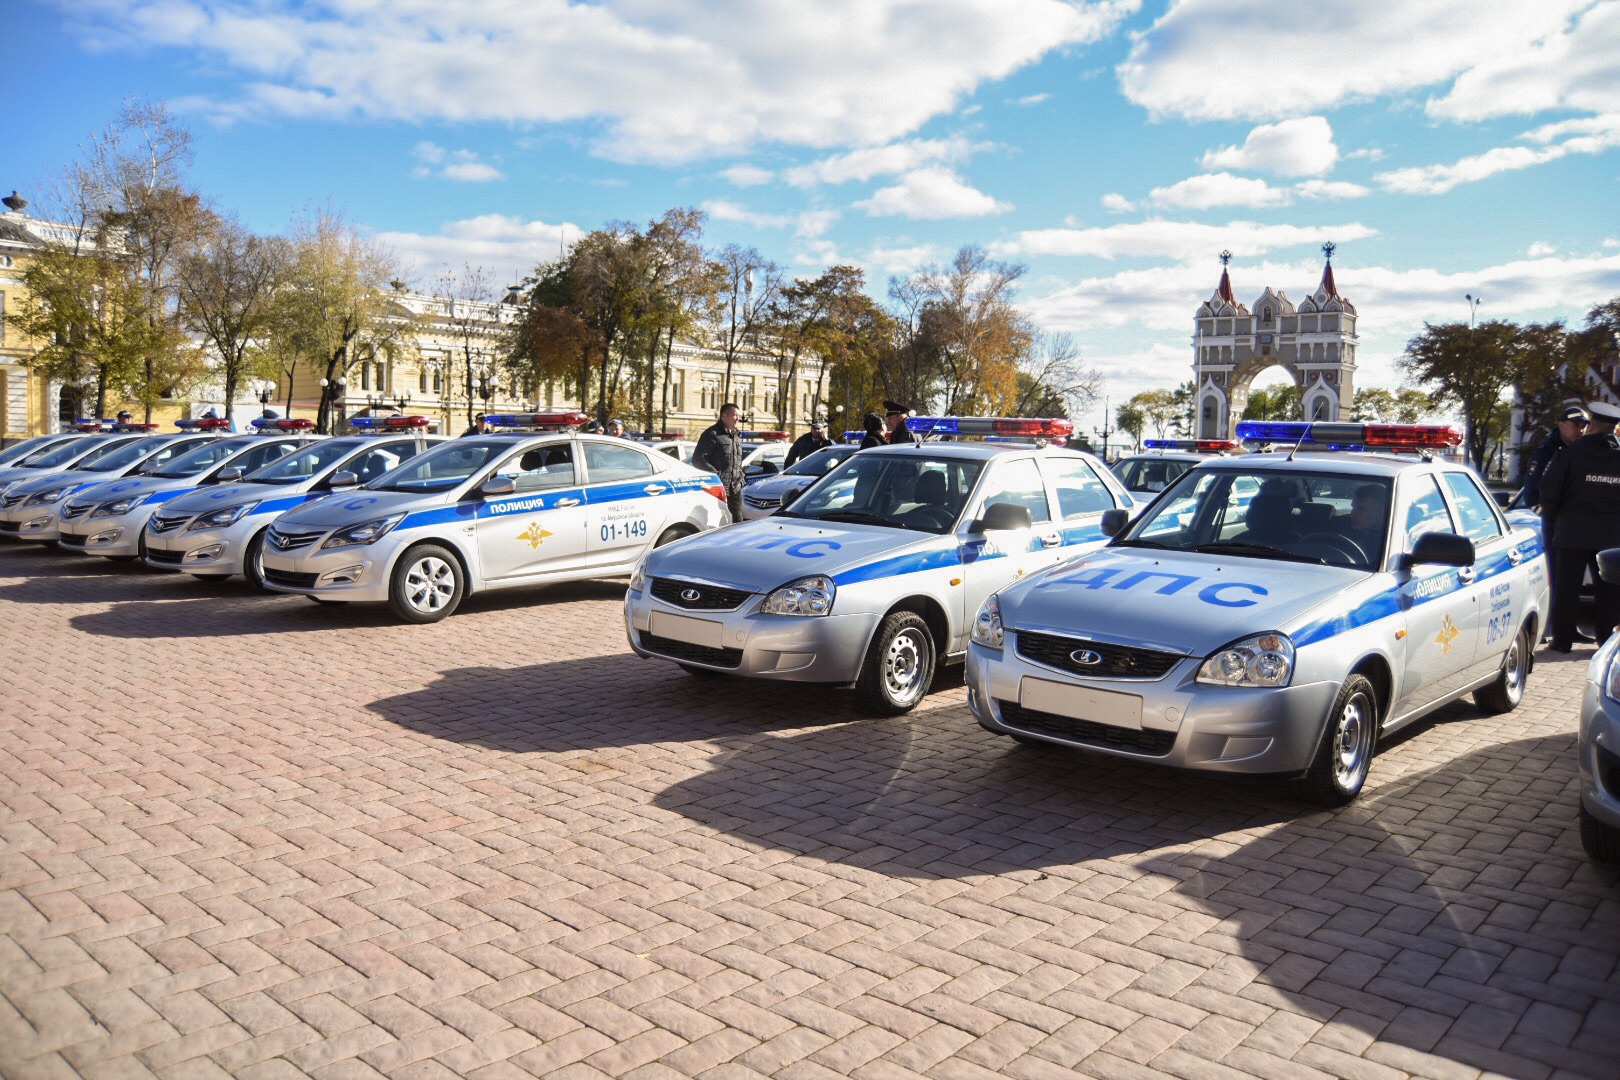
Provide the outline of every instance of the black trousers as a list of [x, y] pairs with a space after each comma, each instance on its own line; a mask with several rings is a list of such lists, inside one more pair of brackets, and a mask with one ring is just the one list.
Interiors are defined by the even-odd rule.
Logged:
[[1551, 636], [1555, 644], [1569, 645], [1576, 633], [1580, 591], [1588, 568], [1595, 584], [1594, 635], [1600, 643], [1614, 630], [1620, 611], [1620, 587], [1603, 582], [1596, 572], [1596, 550], [1558, 548], [1547, 550], [1551, 558]]
[[726, 499], [733, 523], [742, 521], [742, 491], [739, 486], [736, 490], [727, 490]]

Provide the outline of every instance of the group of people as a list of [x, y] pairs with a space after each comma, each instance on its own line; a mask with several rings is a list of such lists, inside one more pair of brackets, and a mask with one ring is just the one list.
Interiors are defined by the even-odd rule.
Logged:
[[[1548, 625], [1549, 649], [1568, 653], [1575, 643], [1602, 642], [1620, 625], [1620, 586], [1606, 584], [1597, 573], [1596, 556], [1599, 550], [1620, 545], [1620, 439], [1615, 436], [1620, 407], [1596, 401], [1585, 407], [1573, 405], [1562, 410], [1556, 426], [1533, 451], [1517, 504], [1539, 509], [1551, 585], [1551, 611]], [[1594, 636], [1584, 635], [1577, 626], [1579, 594], [1588, 571], [1594, 581], [1595, 601]]]

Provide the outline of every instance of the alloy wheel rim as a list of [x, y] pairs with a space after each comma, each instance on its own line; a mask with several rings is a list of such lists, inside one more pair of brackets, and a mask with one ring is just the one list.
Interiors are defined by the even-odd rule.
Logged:
[[889, 695], [898, 703], [905, 703], [920, 695], [920, 685], [925, 647], [915, 629], [908, 629], [896, 635], [891, 641], [886, 651], [884, 667], [884, 678]]
[[1515, 639], [1510, 649], [1505, 663], [1504, 674], [1504, 683], [1509, 699], [1516, 703], [1521, 697], [1524, 689], [1525, 675], [1522, 660], [1522, 636]]
[[1334, 776], [1340, 787], [1347, 790], [1355, 786], [1366, 765], [1365, 733], [1368, 723], [1365, 697], [1356, 693], [1344, 706], [1339, 715], [1334, 736]]
[[445, 607], [454, 591], [454, 578], [450, 567], [445, 561], [435, 557], [430, 557], [419, 560], [412, 566], [406, 576], [406, 592], [408, 601], [414, 609], [426, 612], [436, 612]]

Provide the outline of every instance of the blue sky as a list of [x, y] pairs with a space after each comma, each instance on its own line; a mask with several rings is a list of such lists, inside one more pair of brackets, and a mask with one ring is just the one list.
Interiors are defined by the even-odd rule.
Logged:
[[411, 0], [15, 0], [6, 6], [15, 99], [0, 121], [1, 186], [36, 194], [127, 96], [163, 97], [195, 133], [194, 184], [254, 228], [278, 232], [303, 208], [330, 203], [392, 245], [417, 286], [428, 286], [446, 263], [477, 262], [511, 281], [570, 237], [614, 219], [644, 222], [679, 204], [708, 211], [707, 243], [753, 245], [800, 277], [840, 261], [864, 267], [873, 290], [970, 242], [1028, 267], [1020, 299], [1046, 329], [1071, 333], [1114, 400], [1189, 378], [1191, 316], [1219, 279], [1218, 251], [1232, 249], [1235, 292], [1247, 303], [1269, 284], [1301, 300], [1320, 280], [1320, 242], [1336, 241], [1335, 279], [1361, 312], [1360, 386], [1396, 386], [1395, 356], [1424, 322], [1466, 319], [1465, 291], [1484, 298], [1479, 317], [1580, 322], [1589, 306], [1620, 294], [1620, 0], [1500, 0], [1301, 5], [1273, 0], [599, 0], [595, 3]]

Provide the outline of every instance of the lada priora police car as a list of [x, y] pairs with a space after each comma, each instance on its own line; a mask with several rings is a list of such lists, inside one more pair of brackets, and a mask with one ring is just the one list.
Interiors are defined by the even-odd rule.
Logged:
[[[1620, 864], [1620, 633], [1614, 633], [1601, 643], [1588, 666], [1579, 722], [1578, 755], [1580, 778], [1579, 828], [1583, 846], [1592, 859]], [[1620, 547], [1599, 552], [1597, 561], [1601, 578], [1611, 586], [1620, 586]]]
[[[127, 561], [144, 555], [144, 533], [148, 518], [166, 503], [212, 483], [232, 481], [257, 470], [321, 436], [302, 434], [266, 434], [222, 437], [198, 447], [144, 475], [129, 477], [76, 492], [61, 506], [58, 543], [61, 548]], [[208, 421], [191, 421], [205, 426]]]
[[742, 516], [744, 520], [754, 520], [774, 514], [782, 506], [785, 497], [789, 501], [821, 476], [857, 451], [854, 446], [830, 446], [808, 455], [776, 475], [768, 475], [747, 484], [742, 493]]
[[169, 434], [139, 438], [120, 446], [113, 446], [106, 453], [88, 455], [66, 470], [13, 485], [0, 500], [0, 537], [50, 544], [59, 538], [58, 504], [80, 490], [158, 467], [216, 437], [208, 434]]
[[411, 430], [426, 429], [428, 421], [420, 417], [362, 417], [350, 422], [356, 429], [376, 433], [323, 440], [298, 450], [230, 484], [220, 484], [183, 495], [164, 504], [146, 523], [145, 562], [160, 569], [179, 570], [206, 580], [222, 580], [239, 573], [255, 586], [263, 587], [262, 553], [267, 531], [276, 516], [338, 491], [350, 490], [381, 476], [427, 447], [444, 441], [444, 436], [412, 436]]
[[[272, 524], [262, 556], [266, 584], [275, 590], [304, 593], [321, 602], [386, 601], [399, 617], [410, 622], [431, 622], [451, 614], [467, 594], [492, 589], [627, 574], [647, 549], [725, 524], [729, 519], [718, 477], [621, 438], [571, 433], [499, 433], [465, 438], [430, 449], [360, 489], [328, 497], [282, 515]], [[515, 426], [522, 417], [489, 416], [492, 426]], [[556, 422], [548, 413], [526, 418], [538, 426]]]
[[1148, 439], [1143, 442], [1145, 452], [1124, 457], [1114, 463], [1112, 469], [1133, 495], [1146, 495], [1149, 499], [1169, 486], [1184, 473], [1202, 461], [1219, 454], [1240, 452], [1242, 448], [1236, 441], [1204, 439]]
[[[961, 442], [936, 442], [869, 449], [848, 457], [777, 514], [652, 552], [632, 577], [625, 612], [629, 643], [640, 656], [673, 660], [688, 671], [853, 686], [867, 711], [890, 716], [913, 708], [928, 690], [938, 662], [959, 662], [966, 647], [968, 623], [984, 596], [1020, 577], [1102, 544], [1102, 512], [1131, 505], [1129, 497], [1097, 459], [1070, 451]], [[917, 418], [912, 424], [963, 434], [980, 434], [979, 425], [1020, 423], [1057, 436], [1069, 432], [1068, 421], [999, 421], [988, 418]]]
[[[1267, 453], [1205, 461], [1186, 474], [1103, 551], [990, 596], [976, 616], [968, 662], [969, 704], [981, 724], [993, 732], [1190, 769], [1293, 776], [1305, 798], [1335, 806], [1355, 798], [1365, 780], [1377, 739], [1470, 692], [1486, 712], [1505, 712], [1519, 705], [1549, 601], [1540, 534], [1512, 528], [1471, 470], [1413, 454]], [[1460, 439], [1451, 428], [1314, 424], [1239, 425], [1239, 436], [1365, 447], [1447, 447]], [[1238, 499], [1244, 482], [1258, 489], [1252, 499]]]

